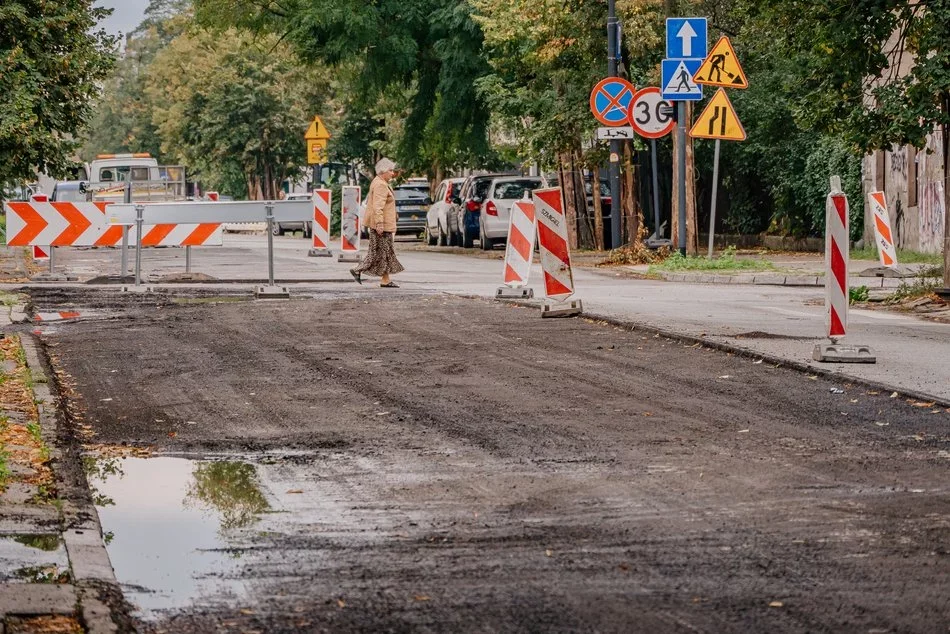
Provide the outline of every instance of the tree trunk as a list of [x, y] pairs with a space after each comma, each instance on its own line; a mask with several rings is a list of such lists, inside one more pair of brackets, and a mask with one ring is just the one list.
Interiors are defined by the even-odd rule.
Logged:
[[[696, 181], [695, 158], [693, 139], [687, 135], [686, 152], [686, 189], [687, 211], [687, 252], [689, 256], [695, 257], [699, 255], [698, 216], [696, 189]], [[693, 108], [693, 102], [688, 102], [686, 107], [687, 117], [687, 129], [691, 128]]]
[[[950, 179], [950, 133], [950, 126], [943, 124], [943, 153], [945, 210], [944, 211], [944, 245], [943, 254], [944, 258], [943, 281], [943, 287], [945, 291], [950, 291]], [[944, 114], [950, 113], [950, 93], [945, 93], [943, 103]]]
[[560, 164], [562, 192], [562, 199], [565, 206], [564, 212], [568, 230], [568, 241], [571, 249], [578, 249], [577, 222], [577, 211], [575, 189], [575, 183], [573, 167], [573, 152], [562, 152], [560, 155]]
[[637, 170], [633, 162], [632, 141], [627, 140], [623, 142], [624, 148], [625, 174], [624, 201], [624, 209], [626, 218], [627, 240], [628, 244], [637, 244], [641, 238], [640, 233], [642, 225], [642, 214], [636, 194], [637, 186]]
[[593, 226], [593, 221], [587, 204], [585, 182], [579, 150], [574, 150], [571, 154], [571, 172], [575, 204], [578, 216], [577, 226], [578, 230], [578, 248], [590, 249], [594, 247]]
[[[679, 236], [680, 232], [679, 219], [679, 171], [678, 167], [679, 163], [679, 127], [678, 125], [673, 128], [672, 169], [671, 209], [670, 226], [670, 236], [673, 250], [678, 252], [679, 246]], [[674, 104], [674, 108], [678, 107]]]
[[594, 241], [595, 247], [599, 252], [605, 249], [604, 239], [603, 208], [600, 187], [600, 173], [599, 166], [594, 166], [592, 170], [594, 174], [592, 184], [593, 221], [594, 229]]

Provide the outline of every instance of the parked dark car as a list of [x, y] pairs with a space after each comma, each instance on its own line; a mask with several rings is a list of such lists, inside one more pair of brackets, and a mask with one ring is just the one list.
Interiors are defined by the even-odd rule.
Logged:
[[485, 175], [471, 176], [466, 179], [459, 194], [453, 201], [456, 213], [456, 227], [455, 243], [465, 248], [472, 248], [480, 233], [480, 216], [482, 204], [486, 198], [492, 181], [496, 178], [504, 176], [509, 176], [513, 174], [487, 174]]
[[414, 183], [401, 184], [393, 188], [397, 212], [397, 233], [411, 233], [420, 234], [425, 228], [427, 215], [429, 207], [432, 203], [428, 183]]

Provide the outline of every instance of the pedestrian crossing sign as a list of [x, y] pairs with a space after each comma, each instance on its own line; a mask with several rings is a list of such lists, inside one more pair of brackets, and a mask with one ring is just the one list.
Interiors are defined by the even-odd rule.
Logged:
[[746, 139], [746, 133], [724, 89], [719, 89], [696, 120], [690, 131], [690, 136], [694, 138], [741, 141]]
[[662, 78], [662, 99], [669, 101], [698, 101], [702, 99], [702, 87], [692, 80], [694, 73], [699, 70], [703, 60], [699, 59], [664, 59], [661, 64]]
[[748, 82], [729, 39], [727, 36], [723, 36], [715, 45], [697, 72], [693, 75], [693, 79], [696, 83], [731, 88], [748, 88]]

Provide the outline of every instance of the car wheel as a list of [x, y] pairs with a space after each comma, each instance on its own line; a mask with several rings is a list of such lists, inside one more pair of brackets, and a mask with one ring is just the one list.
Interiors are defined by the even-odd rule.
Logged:
[[438, 234], [437, 245], [441, 247], [449, 246], [449, 236], [440, 224], [438, 227]]
[[433, 235], [427, 222], [425, 229], [425, 242], [427, 246], [435, 246], [437, 242], [437, 237]]
[[486, 237], [484, 233], [484, 228], [480, 226], [480, 233], [479, 238], [480, 242], [480, 246], [482, 250], [487, 251], [492, 250], [494, 246], [494, 240]]
[[304, 238], [308, 239], [312, 238], [312, 225], [310, 222], [306, 222], [303, 227], [302, 233]]
[[285, 231], [278, 222], [274, 222], [272, 226], [272, 234], [276, 236], [283, 236], [285, 233]]

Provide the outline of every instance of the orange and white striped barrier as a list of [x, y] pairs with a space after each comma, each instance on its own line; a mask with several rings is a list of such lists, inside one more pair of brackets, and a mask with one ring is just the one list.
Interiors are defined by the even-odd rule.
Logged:
[[495, 297], [501, 299], [516, 298], [534, 298], [533, 289], [527, 288], [537, 230], [535, 205], [533, 201], [526, 199], [515, 202], [512, 206], [510, 214], [508, 235], [504, 267], [504, 286], [497, 289]]
[[330, 241], [329, 231], [331, 214], [331, 191], [326, 189], [317, 189], [313, 191], [312, 247], [308, 256], [325, 257], [333, 256], [329, 247]]
[[826, 319], [827, 335], [832, 344], [817, 344], [812, 355], [815, 360], [829, 362], [844, 362], [873, 363], [877, 361], [867, 346], [842, 345], [837, 342], [846, 335], [848, 324], [848, 313], [850, 300], [849, 289], [849, 206], [847, 198], [841, 189], [839, 177], [833, 177], [831, 183], [832, 190], [826, 200], [826, 249], [825, 253], [826, 267]]
[[59, 321], [77, 319], [82, 316], [80, 312], [72, 311], [61, 311], [59, 312], [39, 312], [34, 315], [33, 320], [35, 322], [46, 321], [44, 322], [55, 321]]
[[360, 209], [361, 189], [356, 186], [344, 186], [342, 190], [341, 203], [341, 251], [338, 257], [338, 262], [357, 262], [361, 259], [359, 253], [360, 245]]
[[892, 268], [896, 268], [898, 264], [886, 201], [885, 193], [881, 191], [875, 191], [869, 193], [869, 202], [873, 217], [877, 248], [882, 266]]
[[[88, 246], [111, 247], [119, 246], [122, 241], [122, 226], [110, 225], [105, 213], [108, 203], [52, 202], [34, 200], [29, 202], [11, 202], [4, 205], [7, 214], [8, 246], [37, 246], [45, 248], [52, 246]], [[143, 227], [143, 246], [222, 246], [223, 234], [220, 224], [162, 224]], [[129, 233], [130, 246], [136, 244], [137, 234], [133, 227]]]
[[562, 196], [560, 188], [538, 189], [533, 192], [540, 248], [540, 259], [544, 276], [546, 298], [554, 302], [547, 301], [542, 308], [542, 317], [556, 317], [576, 315], [582, 313], [582, 304], [579, 300], [565, 301], [574, 294], [574, 282], [569, 248], [567, 220], [563, 210]]

